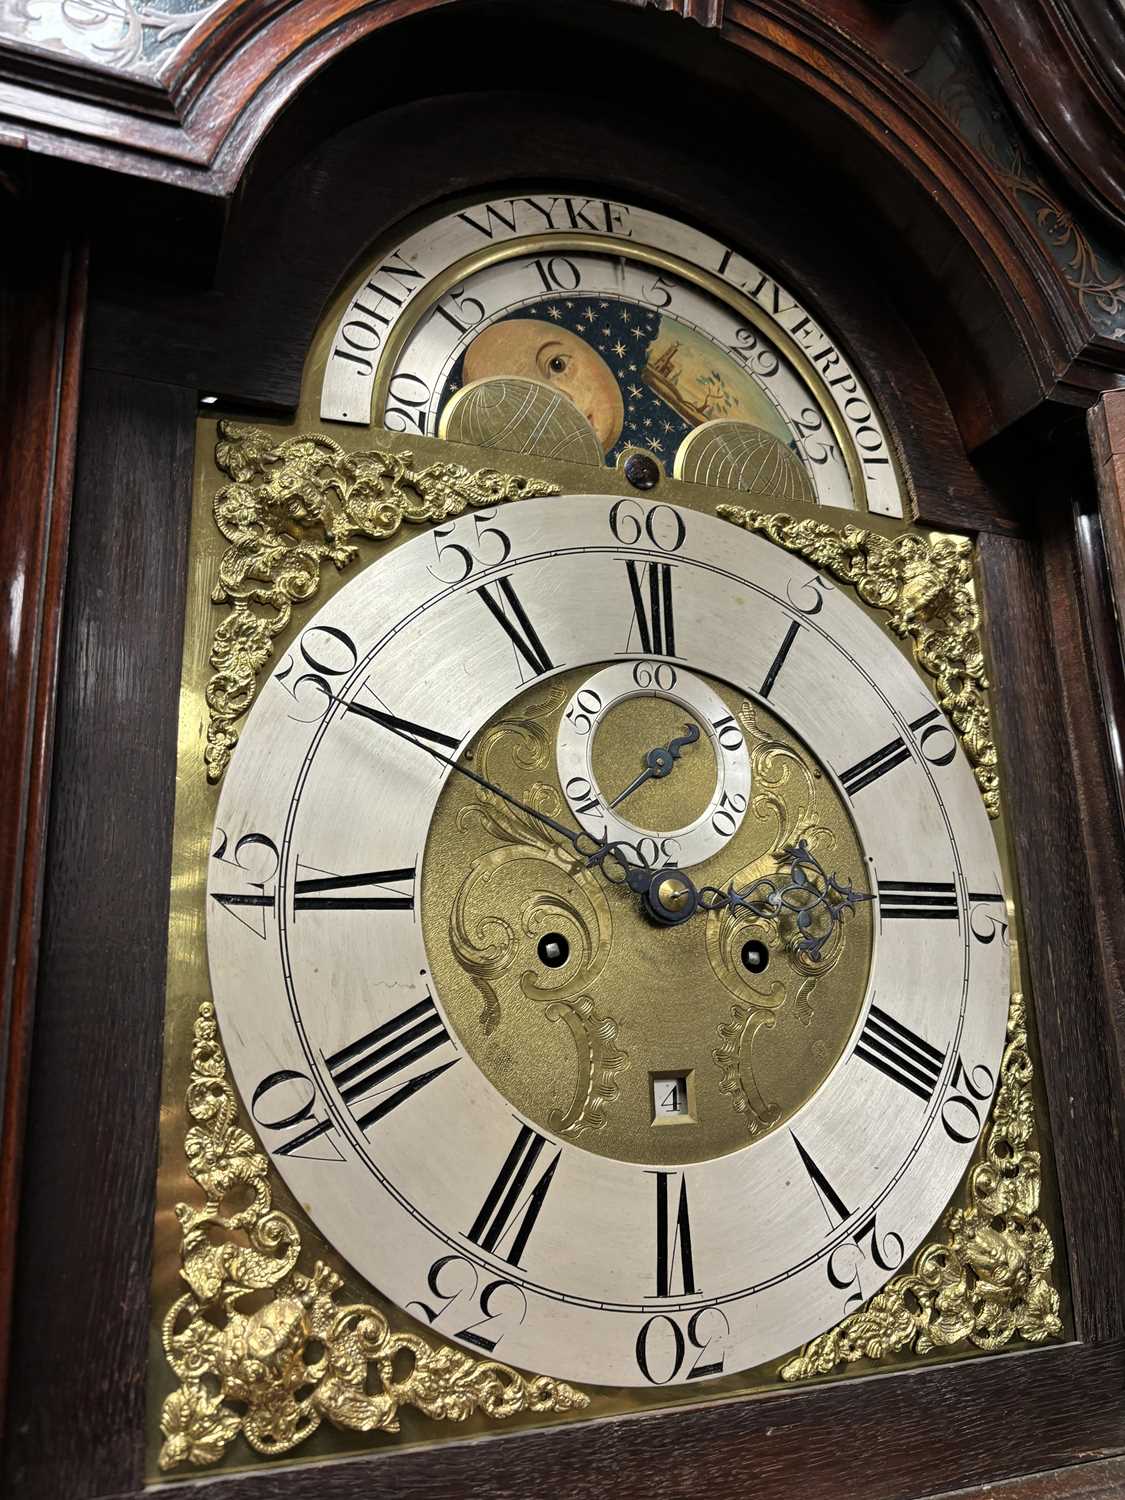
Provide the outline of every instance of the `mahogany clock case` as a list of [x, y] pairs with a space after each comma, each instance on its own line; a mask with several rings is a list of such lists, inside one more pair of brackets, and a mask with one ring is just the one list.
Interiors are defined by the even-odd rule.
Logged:
[[[9, 304], [40, 337], [8, 342], [3, 373], [19, 423], [9, 466], [9, 553], [20, 544], [45, 598], [36, 673], [13, 684], [24, 718], [43, 729], [21, 810], [32, 889], [42, 873], [42, 938], [34, 972], [34, 912], [25, 914], [8, 1080], [29, 1050], [5, 1465], [10, 1493], [73, 1500], [138, 1493], [142, 1486], [152, 1221], [180, 650], [198, 396], [218, 395], [222, 411], [284, 414], [294, 408], [311, 333], [341, 281], [388, 226], [452, 198], [558, 181], [639, 201], [726, 235], [802, 290], [851, 351], [888, 418], [921, 520], [980, 533], [980, 576], [1006, 795], [1015, 842], [1071, 1292], [1073, 1340], [1061, 1345], [754, 1399], [306, 1469], [270, 1469], [216, 1481], [237, 1497], [366, 1495], [374, 1482], [399, 1494], [511, 1495], [561, 1487], [578, 1496], [660, 1480], [669, 1492], [792, 1494], [795, 1474], [809, 1496], [937, 1494], [1125, 1451], [1125, 1284], [1121, 963], [1125, 858], [1106, 720], [1121, 697], [1109, 581], [1090, 521], [1099, 511], [1081, 408], [1047, 401], [1019, 322], [1039, 321], [1044, 344], [1059, 336], [1046, 299], [1013, 317], [1002, 290], [902, 166], [793, 80], [759, 68], [682, 19], [597, 6], [556, 23], [546, 7], [459, 9], [391, 27], [346, 54], [280, 116], [229, 210], [154, 186], [15, 161], [11, 184], [27, 231], [7, 278]], [[552, 60], [532, 93], [504, 47], [518, 27], [521, 58]], [[78, 435], [68, 538], [65, 465]], [[470, 39], [478, 65], [470, 87], [460, 63]], [[378, 61], [381, 109], [371, 114], [372, 62]], [[6, 1130], [5, 1189], [19, 1163]], [[38, 508], [46, 482], [59, 499], [46, 519]], [[50, 644], [59, 629], [57, 688]]]

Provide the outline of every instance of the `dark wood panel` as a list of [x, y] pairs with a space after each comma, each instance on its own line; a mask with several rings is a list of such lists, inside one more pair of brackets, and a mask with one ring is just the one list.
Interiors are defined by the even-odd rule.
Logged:
[[545, 1433], [508, 1437], [292, 1471], [286, 1468], [162, 1488], [171, 1500], [360, 1500], [384, 1494], [403, 1500], [518, 1500], [551, 1494], [583, 1500], [656, 1495], [672, 1500], [708, 1495], [724, 1500], [904, 1500], [994, 1480], [1125, 1450], [1125, 1344], [1090, 1348], [1071, 1346], [920, 1371], [896, 1378], [873, 1377], [817, 1390], [584, 1425]]
[[1082, 1339], [1117, 1339], [1125, 1329], [1125, 1168], [1122, 1153], [1122, 1078], [1114, 1042], [1113, 1012], [1121, 1007], [1120, 985], [1103, 964], [1112, 921], [1124, 926], [1120, 867], [1105, 848], [1105, 787], [1097, 781], [1097, 763], [1105, 731], [1091, 697], [1082, 626], [1073, 618], [1075, 579], [1058, 576], [1069, 541], [1070, 515], [1048, 518], [1044, 556], [1028, 543], [994, 537], [981, 538], [981, 569], [994, 698], [1001, 734], [1001, 767], [1016, 850], [1026, 936], [1025, 965], [1031, 981], [1066, 1229], [1076, 1325]]
[[7, 436], [0, 448], [0, 589], [8, 605], [0, 615], [0, 764], [5, 768], [5, 795], [0, 807], [0, 937], [3, 977], [0, 1001], [0, 1434], [3, 1420], [28, 1063], [34, 1013], [48, 797], [53, 741], [55, 673], [66, 561], [77, 420], [77, 399], [86, 303], [86, 252], [47, 216], [34, 223], [44, 205], [31, 201], [18, 175], [0, 187], [0, 203], [34, 221], [10, 248], [0, 272], [0, 408], [7, 417]]
[[1004, 0], [1003, 5], [980, 0], [959, 0], [959, 7], [975, 27], [1013, 110], [1050, 162], [1067, 193], [1076, 193], [1119, 230], [1125, 229], [1125, 33], [1112, 6], [1073, 0]]
[[83, 384], [68, 585], [65, 604], [37, 1011], [31, 1064], [21, 1228], [15, 1279], [12, 1368], [6, 1460], [7, 1494], [62, 1500], [128, 1488], [139, 1482], [141, 1459], [170, 850], [187, 519], [190, 499], [194, 402], [189, 394], [126, 378], [88, 372]]
[[1025, 1477], [1007, 1483], [956, 1490], [934, 1500], [1119, 1500], [1125, 1493], [1125, 1459], [1110, 1459], [1105, 1461], [1083, 1463], [1047, 1473]]

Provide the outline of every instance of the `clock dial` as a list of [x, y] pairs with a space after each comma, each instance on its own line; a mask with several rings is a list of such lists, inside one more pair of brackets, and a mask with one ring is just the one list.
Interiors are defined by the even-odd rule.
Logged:
[[730, 247], [675, 220], [634, 206], [562, 195], [535, 195], [472, 205], [406, 237], [365, 272], [338, 320], [327, 357], [319, 409], [328, 420], [367, 423], [591, 465], [616, 464], [640, 448], [681, 479], [772, 497], [903, 515], [903, 500], [886, 432], [870, 396], [831, 334], [777, 281]]
[[[223, 787], [210, 866], [208, 940], [215, 998], [232, 1067], [266, 1149], [328, 1239], [383, 1292], [436, 1331], [519, 1366], [593, 1384], [671, 1384], [719, 1376], [789, 1352], [874, 1293], [934, 1224], [966, 1166], [996, 1082], [1008, 1003], [1007, 955], [973, 916], [1002, 893], [992, 833], [956, 737], [895, 644], [857, 605], [781, 550], [714, 518], [664, 505], [572, 496], [478, 512], [396, 549], [340, 591], [303, 629], [255, 704]], [[658, 749], [673, 765], [635, 788], [638, 839], [619, 839], [564, 788], [570, 754], [582, 756], [593, 795], [615, 797]], [[675, 631], [640, 643], [632, 576], [668, 566]], [[711, 834], [689, 857], [647, 845], [703, 827]], [[717, 786], [747, 802], [714, 831]]]

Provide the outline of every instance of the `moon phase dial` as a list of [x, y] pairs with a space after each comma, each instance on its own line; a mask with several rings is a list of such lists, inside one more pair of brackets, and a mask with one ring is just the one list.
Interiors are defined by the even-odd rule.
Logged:
[[598, 840], [622, 843], [636, 852], [637, 862], [653, 867], [672, 864], [685, 869], [716, 855], [741, 826], [749, 804], [751, 785], [750, 758], [742, 725], [716, 692], [697, 674], [665, 661], [638, 660], [607, 667], [583, 680], [565, 707], [558, 731], [557, 762], [560, 784], [573, 817]]

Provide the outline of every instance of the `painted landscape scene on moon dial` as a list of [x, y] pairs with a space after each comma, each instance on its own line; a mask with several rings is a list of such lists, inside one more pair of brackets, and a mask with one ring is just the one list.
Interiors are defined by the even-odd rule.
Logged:
[[753, 449], [755, 462], [795, 498], [814, 499], [813, 488], [791, 427], [763, 389], [722, 349], [693, 327], [627, 299], [596, 295], [588, 297], [552, 297], [512, 309], [473, 337], [452, 366], [440, 400], [444, 409], [455, 395], [461, 432], [467, 423], [464, 401], [478, 391], [482, 401], [495, 398], [504, 381], [532, 382], [568, 398], [583, 420], [580, 444], [586, 460], [614, 466], [626, 452], [642, 448], [660, 460], [669, 473], [685, 438], [705, 425], [721, 434], [729, 452], [731, 423]]

